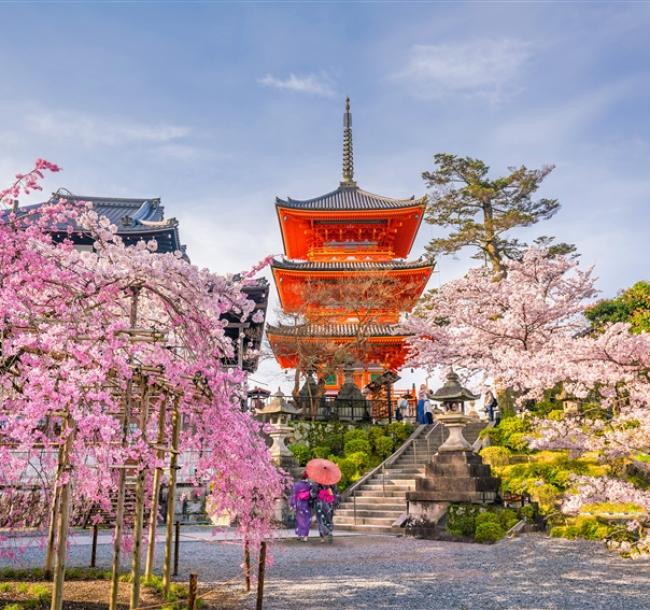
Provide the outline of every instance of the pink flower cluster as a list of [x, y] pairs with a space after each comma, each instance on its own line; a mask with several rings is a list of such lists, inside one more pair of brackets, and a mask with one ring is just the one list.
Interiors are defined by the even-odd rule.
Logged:
[[[241, 283], [194, 267], [177, 254], [158, 254], [145, 243], [126, 248], [109, 222], [87, 206], [62, 201], [32, 210], [14, 210], [0, 226], [0, 461], [0, 487], [12, 488], [41, 486], [46, 497], [51, 497], [59, 448], [69, 438], [69, 469], [59, 475], [58, 485], [72, 484], [76, 507], [97, 506], [110, 511], [118, 472], [125, 467], [145, 471], [148, 486], [155, 466], [167, 466], [169, 453], [160, 461], [156, 444], [158, 414], [164, 418], [164, 445], [170, 446], [172, 404], [177, 404], [183, 422], [180, 451], [195, 451], [199, 455], [195, 482], [208, 488], [214, 513], [230, 512], [247, 538], [255, 540], [269, 535], [275, 499], [282, 493], [283, 476], [274, 466], [257, 422], [241, 408], [247, 377], [241, 369], [224, 367], [224, 359], [232, 358], [234, 347], [226, 336], [224, 314], [230, 312], [245, 320], [255, 307], [241, 291]], [[3, 201], [37, 189], [44, 170], [59, 171], [59, 167], [40, 159], [30, 173], [18, 176], [15, 185], [1, 192]], [[70, 241], [53, 243], [51, 228], [80, 227], [95, 239], [93, 252], [78, 252]], [[126, 437], [119, 418], [125, 408], [131, 411]], [[15, 524], [21, 523], [20, 503], [12, 507]], [[143, 408], [147, 414], [144, 432], [137, 425]]]

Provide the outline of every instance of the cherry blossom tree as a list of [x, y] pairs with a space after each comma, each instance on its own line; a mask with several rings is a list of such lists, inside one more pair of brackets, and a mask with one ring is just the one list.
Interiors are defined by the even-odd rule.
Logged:
[[[138, 605], [144, 490], [161, 479], [163, 468], [170, 468], [170, 479], [175, 477], [178, 452], [193, 450], [199, 453], [196, 482], [209, 488], [212, 510], [236, 515], [238, 526], [248, 540], [259, 540], [269, 535], [275, 499], [282, 493], [282, 476], [273, 465], [258, 424], [241, 407], [246, 378], [241, 369], [224, 367], [223, 361], [233, 356], [233, 346], [225, 334], [226, 312], [246, 320], [254, 306], [240, 290], [260, 266], [234, 280], [191, 265], [178, 253], [156, 254], [154, 242], [125, 247], [108, 220], [97, 215], [90, 206], [73, 205], [65, 201], [22, 210], [15, 204], [19, 196], [39, 189], [44, 170], [59, 171], [58, 166], [39, 159], [31, 172], [17, 176], [14, 185], [0, 192], [0, 201], [12, 206], [0, 226], [0, 463], [0, 481], [5, 499], [38, 480], [48, 496], [49, 550], [57, 554], [52, 608], [60, 608], [72, 494], [75, 498], [72, 508], [95, 506], [115, 511], [114, 580], [111, 607], [115, 607], [117, 579], [125, 525], [125, 478], [127, 470], [136, 474], [137, 509], [131, 520], [134, 531], [132, 608]], [[73, 231], [84, 231], [95, 237], [94, 252], [79, 252], [70, 240], [56, 243], [51, 234]], [[10, 507], [14, 526], [26, 523], [18, 500]]]
[[[590, 332], [590, 324], [583, 314], [596, 292], [591, 268], [583, 271], [574, 257], [550, 256], [547, 250], [530, 248], [520, 261], [507, 262], [507, 273], [496, 282], [490, 269], [473, 269], [463, 278], [450, 282], [431, 294], [407, 324], [407, 329], [415, 333], [411, 346], [411, 364], [431, 369], [453, 366], [478, 381], [486, 377], [494, 379], [499, 386], [512, 389], [520, 402], [541, 397], [544, 391], [561, 385], [563, 396], [577, 405], [576, 409], [566, 411], [560, 418], [536, 420], [530, 444], [532, 448], [569, 450], [573, 454], [592, 452], [610, 464], [625, 464], [641, 453], [650, 455], [650, 333], [633, 333], [629, 323], [618, 323], [600, 328], [598, 333]], [[591, 502], [599, 489], [602, 501], [621, 501], [631, 486], [619, 480], [616, 485], [607, 485], [588, 476], [575, 481], [574, 495], [568, 495], [563, 509], [570, 513], [583, 502]], [[640, 491], [636, 494], [642, 507], [650, 507], [650, 494]]]

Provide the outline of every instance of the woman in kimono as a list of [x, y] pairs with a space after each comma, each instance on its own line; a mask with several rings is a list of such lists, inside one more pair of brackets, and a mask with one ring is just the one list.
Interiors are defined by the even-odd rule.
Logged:
[[338, 503], [338, 493], [335, 485], [322, 485], [314, 482], [311, 491], [311, 495], [314, 503], [321, 542], [332, 542], [333, 538], [333, 519], [334, 509]]
[[309, 480], [306, 474], [303, 474], [302, 480], [298, 481], [294, 484], [290, 498], [290, 507], [294, 510], [296, 517], [296, 527], [295, 531], [299, 540], [307, 541], [311, 525], [312, 511], [312, 495], [311, 497], [312, 484]]

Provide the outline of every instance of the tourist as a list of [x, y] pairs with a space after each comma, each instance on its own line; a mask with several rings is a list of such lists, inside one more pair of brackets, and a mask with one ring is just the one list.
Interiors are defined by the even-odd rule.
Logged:
[[313, 500], [316, 511], [317, 522], [320, 536], [323, 543], [327, 541], [331, 543], [333, 540], [333, 520], [334, 510], [339, 500], [337, 489], [335, 485], [322, 485], [315, 482], [311, 488], [311, 496]]
[[416, 424], [425, 424], [424, 404], [427, 399], [427, 388], [425, 384], [421, 384], [420, 389], [418, 393], [418, 399], [416, 407]]
[[484, 410], [486, 413], [490, 422], [495, 421], [495, 417], [498, 410], [498, 404], [496, 399], [494, 395], [491, 390], [487, 390], [484, 399]]
[[[396, 418], [399, 421], [406, 417], [410, 416], [409, 405], [409, 401], [410, 395], [406, 394], [398, 399], [397, 404]], [[399, 419], [397, 416], [397, 411], [402, 415]]]
[[424, 423], [427, 425], [433, 425], [433, 418], [432, 407], [431, 402], [428, 396], [424, 399], [423, 405]]
[[313, 485], [305, 472], [300, 480], [294, 484], [290, 498], [290, 507], [294, 510], [296, 518], [296, 527], [295, 532], [299, 540], [307, 541], [311, 525], [312, 511], [312, 498], [311, 493]]

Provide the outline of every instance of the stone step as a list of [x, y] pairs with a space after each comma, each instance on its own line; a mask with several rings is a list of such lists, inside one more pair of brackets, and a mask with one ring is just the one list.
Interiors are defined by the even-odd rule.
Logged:
[[[363, 502], [357, 502], [356, 506], [356, 510], [377, 511], [396, 511], [401, 512], [406, 509], [406, 501], [404, 500], [383, 504], [378, 503], [376, 504], [365, 498]], [[339, 506], [337, 513], [341, 511], [354, 511], [354, 503], [344, 503]]]
[[343, 523], [335, 523], [336, 529], [346, 532], [363, 532], [369, 534], [393, 534], [395, 533], [392, 527], [386, 527], [379, 525], [368, 525], [366, 524], [350, 525]]
[[410, 487], [402, 490], [397, 491], [386, 489], [385, 494], [382, 489], [371, 490], [364, 493], [363, 496], [357, 495], [357, 503], [361, 497], [368, 498], [368, 499], [375, 498], [381, 498], [392, 499], [397, 498], [405, 500], [406, 496], [406, 492], [416, 490], [414, 485]]
[[378, 517], [363, 517], [357, 516], [356, 524], [352, 516], [345, 517], [341, 516], [340, 519], [337, 515], [334, 520], [335, 526], [344, 525], [373, 525], [386, 527], [390, 527], [397, 517], [388, 517], [384, 518]]
[[[386, 518], [384, 519], [392, 518], [393, 521], [399, 517], [406, 510], [405, 506], [400, 509], [388, 511], [384, 510], [364, 510], [357, 508], [356, 513], [357, 519], [370, 517], [373, 518]], [[354, 518], [355, 511], [352, 509], [343, 509], [339, 508], [336, 512], [336, 519], [346, 519], [350, 517]]]
[[391, 491], [402, 492], [412, 488], [415, 486], [415, 477], [411, 477], [407, 479], [400, 479], [392, 481], [387, 479], [382, 483], [382, 481], [372, 481], [364, 485], [361, 490], [358, 491], [356, 495], [358, 496], [367, 492], [378, 491]]

